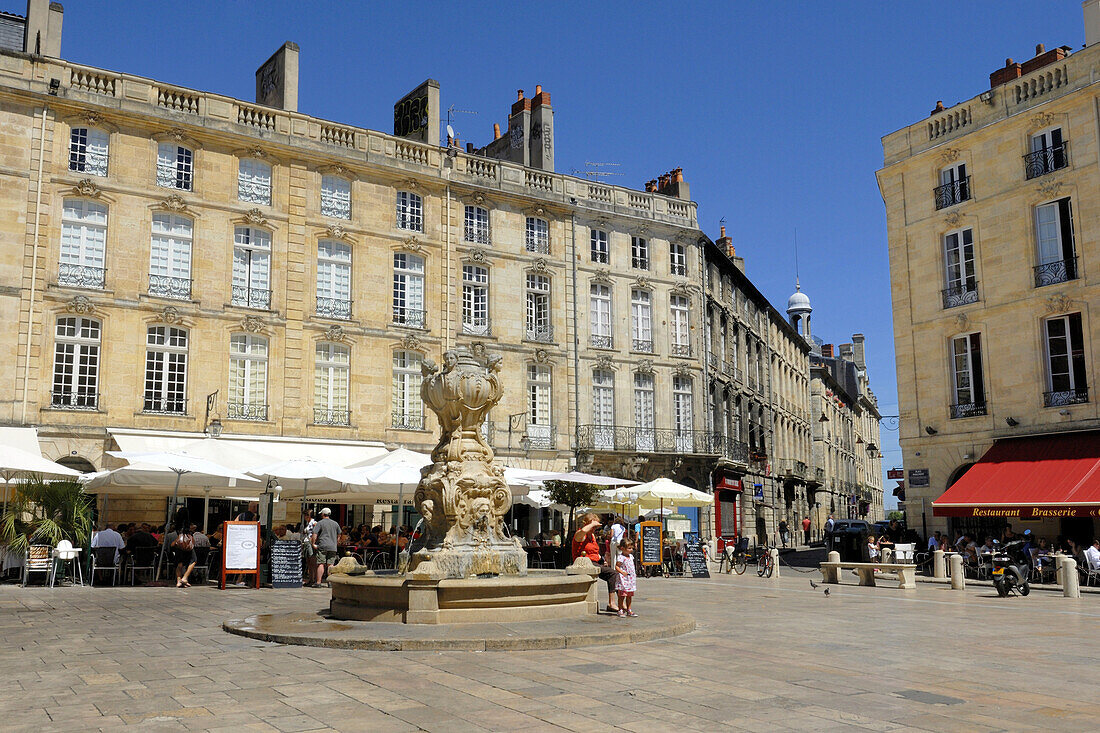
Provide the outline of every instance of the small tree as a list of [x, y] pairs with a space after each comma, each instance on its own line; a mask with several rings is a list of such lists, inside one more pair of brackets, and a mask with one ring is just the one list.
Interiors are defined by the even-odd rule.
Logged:
[[569, 507], [569, 515], [567, 541], [571, 541], [575, 532], [574, 515], [576, 507], [588, 506], [596, 502], [599, 497], [600, 487], [596, 485], [562, 481], [546, 481], [544, 486], [552, 502]]
[[891, 510], [887, 515], [887, 520], [896, 520], [900, 522], [905, 521], [905, 515], [904, 511], [896, 510]]
[[15, 485], [15, 495], [9, 500], [5, 514], [0, 519], [0, 542], [8, 545], [15, 552], [22, 553], [32, 544], [38, 543], [54, 545], [65, 538], [77, 546], [82, 546], [90, 536], [92, 524], [92, 506], [90, 497], [84, 493], [80, 482], [71, 480], [45, 481], [40, 475], [35, 475], [24, 482]]

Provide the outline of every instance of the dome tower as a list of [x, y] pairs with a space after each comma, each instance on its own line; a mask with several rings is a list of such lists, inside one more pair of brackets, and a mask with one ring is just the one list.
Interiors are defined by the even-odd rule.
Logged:
[[796, 277], [796, 292], [788, 298], [787, 313], [791, 324], [809, 343], [811, 340], [811, 319], [812, 307], [808, 296], [801, 292], [800, 283]]

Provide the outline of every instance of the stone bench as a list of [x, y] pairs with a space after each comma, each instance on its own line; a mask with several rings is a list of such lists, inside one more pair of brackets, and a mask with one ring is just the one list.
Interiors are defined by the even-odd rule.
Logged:
[[850, 569], [855, 570], [859, 578], [858, 584], [862, 586], [875, 586], [875, 569], [885, 572], [893, 572], [897, 574], [899, 583], [898, 587], [904, 589], [911, 589], [916, 587], [915, 576], [916, 565], [906, 563], [888, 563], [878, 562], [874, 563], [854, 562], [827, 561], [819, 564], [823, 577], [823, 582], [831, 584], [839, 584], [839, 574], [841, 569]]

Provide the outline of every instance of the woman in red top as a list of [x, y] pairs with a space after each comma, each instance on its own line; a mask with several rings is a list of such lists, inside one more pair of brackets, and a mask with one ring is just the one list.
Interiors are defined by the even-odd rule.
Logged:
[[607, 612], [618, 613], [617, 599], [613, 587], [615, 575], [604, 563], [596, 533], [603, 523], [597, 514], [589, 512], [581, 516], [579, 527], [572, 539], [572, 560], [585, 556], [594, 564], [600, 567], [600, 577], [608, 583], [609, 590]]

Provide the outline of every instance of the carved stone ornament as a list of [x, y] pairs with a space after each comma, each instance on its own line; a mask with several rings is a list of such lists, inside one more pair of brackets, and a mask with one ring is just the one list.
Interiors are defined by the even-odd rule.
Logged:
[[609, 355], [600, 355], [595, 358], [596, 369], [614, 370], [616, 367], [612, 359]]
[[161, 322], [168, 324], [177, 324], [181, 322], [182, 318], [178, 309], [174, 306], [167, 306], [161, 311], [160, 318]]
[[80, 116], [80, 120], [89, 127], [96, 127], [103, 123], [103, 118], [98, 114], [94, 112], [89, 112]]
[[325, 332], [325, 339], [334, 342], [343, 342], [346, 337], [345, 329], [339, 325], [332, 325], [327, 328]]
[[487, 254], [485, 250], [478, 248], [469, 251], [467, 258], [470, 261], [480, 263], [484, 263], [488, 261]]
[[258, 148], [254, 148], [247, 151], [247, 157], [259, 159], [263, 159], [267, 158], [267, 153], [263, 150]]
[[535, 350], [534, 357], [535, 362], [539, 364], [548, 364], [552, 363], [550, 350], [540, 348]]
[[640, 359], [636, 365], [635, 372], [642, 374], [653, 374], [654, 372], [653, 363], [651, 359]]
[[494, 453], [480, 432], [488, 412], [499, 402], [503, 394], [500, 372], [502, 361], [499, 355], [460, 350], [445, 351], [441, 369], [430, 359], [424, 360], [421, 399], [437, 415], [441, 435], [431, 455], [432, 464], [424, 469], [412, 501], [423, 518], [422, 531], [410, 543], [400, 562], [415, 579], [465, 578], [484, 574], [527, 575], [526, 554], [518, 540], [509, 534], [503, 518], [512, 506], [512, 496], [500, 466], [493, 465]]
[[1031, 134], [1048, 127], [1054, 125], [1057, 119], [1056, 115], [1048, 111], [1035, 115], [1030, 122], [1029, 128], [1029, 134]]
[[942, 163], [946, 164], [954, 162], [960, 158], [960, 152], [958, 149], [950, 148], [945, 148], [940, 155]]
[[546, 209], [541, 206], [536, 206], [526, 210], [526, 214], [527, 213], [533, 216], [542, 217], [546, 217]]
[[1040, 182], [1037, 187], [1038, 191], [1044, 196], [1048, 197], [1053, 196], [1058, 194], [1060, 190], [1064, 185], [1062, 181], [1055, 179], [1048, 179]]
[[690, 297], [693, 293], [695, 289], [692, 285], [686, 282], [681, 281], [675, 283], [671, 286], [670, 291], [673, 294]]
[[166, 140], [170, 140], [178, 143], [183, 142], [187, 139], [185, 132], [179, 128], [172, 128], [165, 133], [163, 137]]
[[67, 311], [78, 314], [88, 314], [93, 313], [97, 310], [94, 304], [87, 296], [81, 295], [77, 295], [70, 300], [66, 308]]
[[651, 281], [647, 278], [643, 277], [639, 277], [634, 280], [633, 287], [641, 289], [650, 289], [652, 285]]
[[966, 330], [970, 324], [970, 319], [967, 313], [958, 313], [955, 317], [955, 325], [958, 330]]
[[1051, 314], [1063, 313], [1069, 310], [1072, 306], [1072, 301], [1068, 296], [1063, 293], [1059, 293], [1049, 297], [1046, 301], [1047, 312]]
[[241, 327], [246, 331], [253, 333], [262, 333], [265, 328], [264, 322], [258, 317], [249, 315], [244, 317], [241, 321]]
[[414, 334], [406, 334], [401, 340], [401, 344], [403, 348], [411, 350], [421, 350], [422, 344], [421, 339]]
[[401, 249], [411, 252], [420, 254], [424, 252], [425, 248], [417, 238], [413, 237], [409, 237], [402, 241], [401, 245]]
[[591, 282], [606, 285], [611, 285], [612, 281], [609, 270], [600, 270], [591, 277]]
[[545, 258], [536, 258], [531, 266], [531, 270], [538, 273], [544, 273], [549, 271], [548, 260]]
[[326, 227], [327, 236], [334, 239], [343, 239], [348, 236], [346, 231], [340, 224], [331, 224]]
[[187, 206], [185, 200], [177, 194], [170, 194], [162, 202], [164, 207], [172, 211], [181, 211], [185, 210]]
[[578, 451], [576, 455], [577, 464], [577, 468], [583, 472], [588, 472], [594, 464], [595, 456], [592, 452], [584, 451]]
[[400, 182], [398, 185], [398, 190], [418, 190], [423, 188], [423, 184], [417, 180], [411, 178]]
[[962, 221], [962, 213], [955, 211], [946, 215], [944, 220], [946, 225], [950, 227], [958, 227]]
[[472, 200], [475, 204], [480, 205], [484, 204], [486, 201], [486, 197], [480, 193], [476, 193], [472, 196]]
[[469, 346], [469, 351], [475, 358], [482, 359], [486, 358], [487, 352], [486, 345], [482, 342], [478, 341], [473, 343]]
[[252, 208], [245, 213], [245, 220], [251, 224], [263, 226], [268, 223], [263, 211], [258, 208]]
[[74, 188], [75, 192], [80, 195], [93, 198], [97, 197], [102, 193], [99, 187], [93, 180], [86, 178], [79, 181]]
[[644, 235], [648, 233], [651, 227], [647, 224], [642, 224], [637, 227], [636, 231], [640, 234]]
[[676, 365], [673, 369], [673, 375], [681, 377], [692, 377], [692, 371], [688, 365], [681, 363]]

